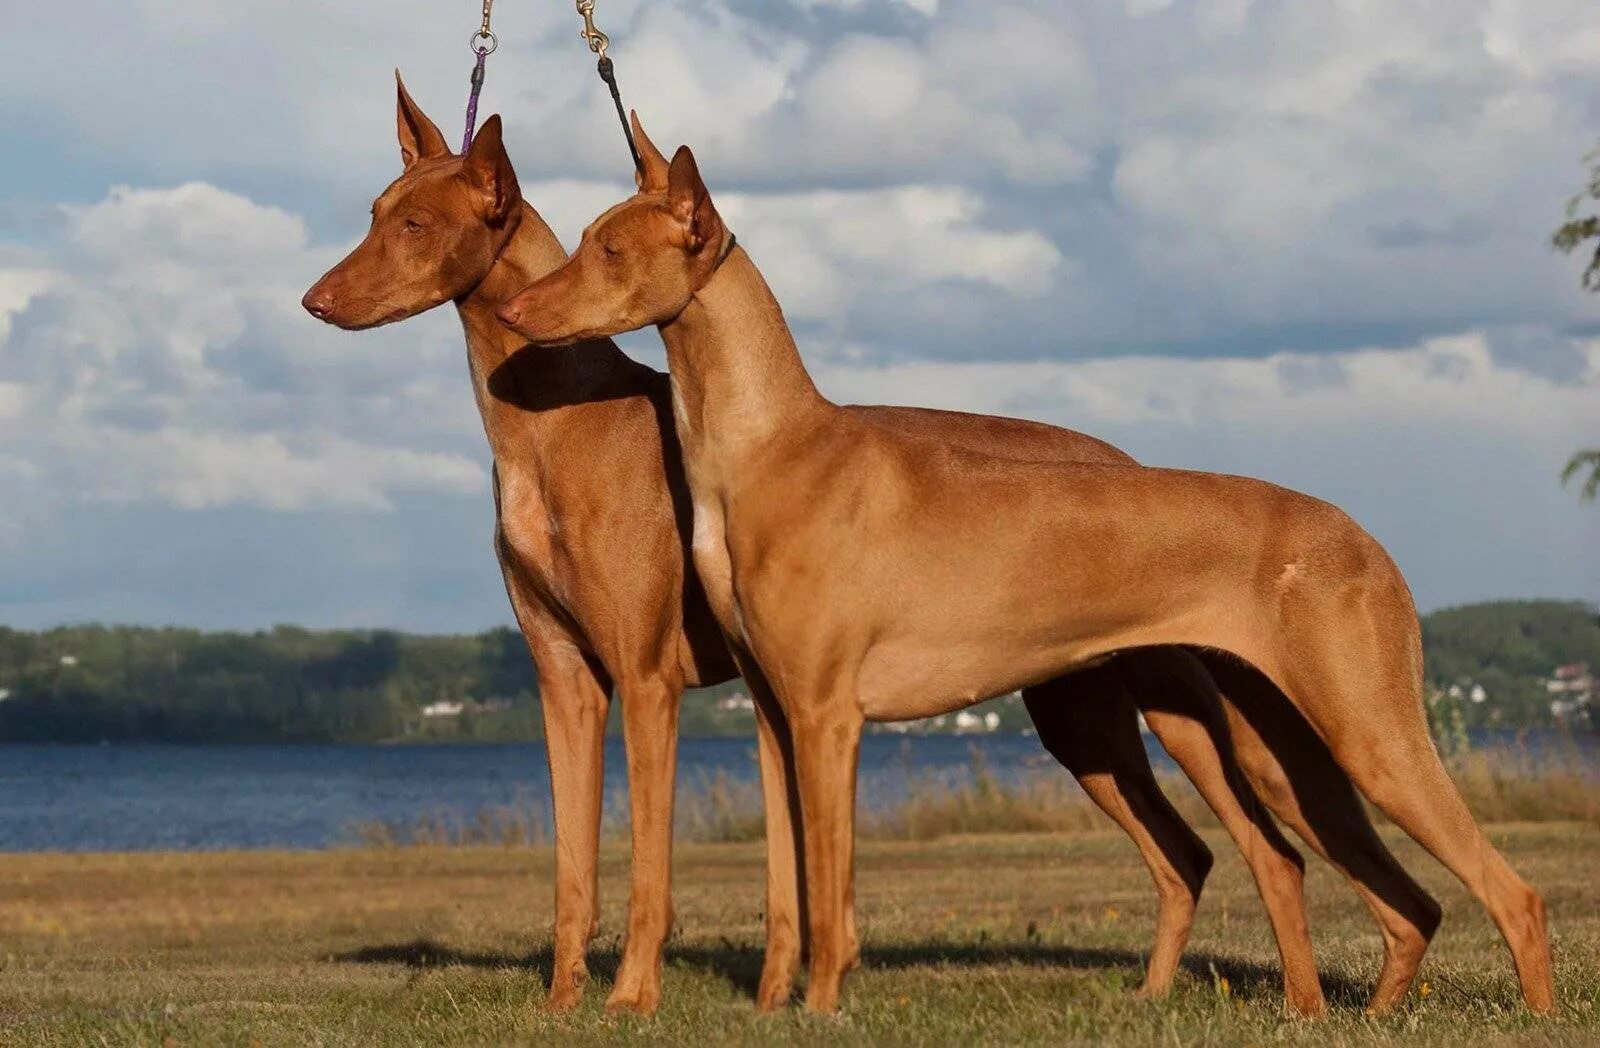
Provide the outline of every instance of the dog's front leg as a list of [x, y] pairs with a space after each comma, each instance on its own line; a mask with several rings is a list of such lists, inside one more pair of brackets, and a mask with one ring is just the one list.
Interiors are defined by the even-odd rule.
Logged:
[[607, 1003], [607, 1009], [651, 1014], [660, 1003], [662, 953], [672, 925], [671, 886], [672, 819], [678, 719], [682, 679], [662, 673], [631, 680], [619, 678], [618, 691], [623, 707], [623, 728], [628, 760], [632, 839], [632, 881], [625, 946], [617, 980]]
[[547, 754], [550, 767], [555, 826], [555, 917], [552, 976], [545, 1009], [562, 1012], [578, 1005], [587, 972], [585, 957], [588, 942], [598, 931], [598, 849], [603, 797], [603, 751], [605, 726], [609, 705], [609, 682], [572, 643], [563, 641], [536, 647]]
[[837, 698], [812, 705], [792, 705], [791, 726], [803, 832], [806, 913], [810, 934], [810, 963], [806, 1007], [814, 1012], [832, 1012], [837, 1008], [844, 974], [857, 963], [858, 949], [853, 930], [853, 857], [857, 770], [863, 717], [855, 702]]
[[765, 911], [766, 940], [763, 967], [756, 1000], [758, 1011], [777, 1010], [787, 1004], [804, 945], [804, 901], [799, 846], [798, 794], [795, 786], [792, 743], [787, 722], [754, 661], [746, 657], [738, 660], [756, 708], [758, 735], [758, 757], [763, 797], [767, 859]]

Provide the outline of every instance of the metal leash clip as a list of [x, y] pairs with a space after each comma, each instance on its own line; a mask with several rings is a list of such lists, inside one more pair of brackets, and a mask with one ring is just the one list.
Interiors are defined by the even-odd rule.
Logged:
[[576, 0], [576, 10], [584, 21], [584, 26], [580, 31], [580, 36], [585, 40], [591, 51], [602, 59], [605, 59], [610, 40], [608, 36], [596, 26], [594, 19], [594, 0]]
[[607, 54], [610, 38], [596, 26], [594, 19], [595, 0], [575, 0], [575, 8], [585, 23], [579, 34], [586, 42], [592, 52], [598, 56], [597, 71], [610, 92], [636, 171], [642, 170], [640, 155], [622, 102], [612, 59]]

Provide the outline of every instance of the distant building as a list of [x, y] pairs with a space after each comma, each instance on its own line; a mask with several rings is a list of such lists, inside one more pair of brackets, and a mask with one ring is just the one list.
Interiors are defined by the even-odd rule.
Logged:
[[4, 701], [10, 698], [12, 694], [11, 689], [2, 687], [0, 687], [0, 701]]
[[438, 701], [422, 707], [421, 715], [424, 719], [445, 718], [453, 718], [458, 717], [463, 713], [465, 706], [463, 702], [443, 701]]
[[77, 656], [69, 654], [60, 656], [59, 665], [66, 667], [74, 667], [79, 664], [79, 660]]
[[1573, 663], [1556, 667], [1544, 682], [1547, 693], [1552, 696], [1549, 708], [1552, 715], [1560, 720], [1588, 721], [1591, 717], [1591, 706], [1596, 692], [1596, 679], [1587, 663]]
[[755, 706], [751, 697], [741, 692], [735, 692], [720, 699], [716, 704], [717, 709], [724, 712], [753, 711]]
[[1474, 704], [1481, 704], [1488, 700], [1488, 694], [1482, 685], [1467, 679], [1457, 683], [1452, 684], [1443, 690], [1435, 691], [1430, 695], [1430, 701], [1438, 701], [1439, 698], [1448, 697], [1453, 699], [1470, 701]]
[[1592, 696], [1595, 686], [1595, 678], [1592, 674], [1588, 663], [1572, 663], [1555, 668], [1550, 678], [1545, 681], [1546, 690], [1553, 694], [1560, 694]]
[[980, 714], [967, 710], [962, 710], [955, 714], [954, 723], [955, 733], [961, 734], [991, 733], [998, 729], [1000, 722], [999, 714], [993, 710]]
[[980, 714], [971, 710], [961, 710], [951, 714], [942, 714], [922, 719], [892, 722], [880, 722], [872, 724], [869, 730], [897, 734], [940, 734], [949, 733], [959, 735], [992, 733], [999, 730], [1001, 723], [1001, 714], [993, 709]]

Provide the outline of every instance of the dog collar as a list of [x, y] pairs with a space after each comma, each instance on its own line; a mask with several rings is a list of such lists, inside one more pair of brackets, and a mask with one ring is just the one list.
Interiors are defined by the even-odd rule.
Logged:
[[737, 246], [737, 236], [730, 231], [724, 244], [708, 276], [715, 274], [727, 260]]

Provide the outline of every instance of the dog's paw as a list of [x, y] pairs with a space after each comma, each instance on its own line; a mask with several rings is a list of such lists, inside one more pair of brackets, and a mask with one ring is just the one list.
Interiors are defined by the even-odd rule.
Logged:
[[776, 1012], [786, 1007], [790, 999], [790, 980], [786, 978], [781, 980], [775, 979], [769, 980], [764, 976], [756, 997], [755, 1008], [761, 1012]]
[[568, 1012], [576, 1008], [581, 1001], [582, 995], [582, 979], [569, 977], [558, 981], [552, 986], [549, 994], [539, 1007], [543, 1012], [555, 1014]]
[[620, 987], [613, 990], [606, 1003], [606, 1011], [614, 1013], [631, 1013], [643, 1016], [653, 1015], [659, 1008], [661, 995], [659, 987], [641, 987], [627, 989]]

